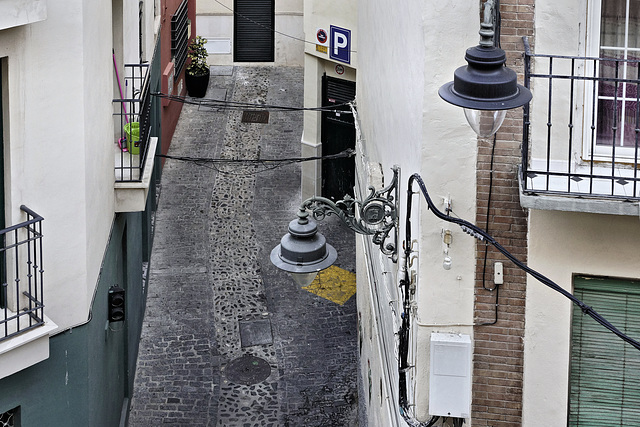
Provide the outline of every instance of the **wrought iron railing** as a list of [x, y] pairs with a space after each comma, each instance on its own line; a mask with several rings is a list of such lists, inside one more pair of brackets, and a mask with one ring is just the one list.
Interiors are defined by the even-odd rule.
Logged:
[[26, 215], [26, 220], [19, 224], [0, 230], [0, 341], [4, 340], [44, 324], [43, 279], [42, 217], [25, 206], [19, 207]]
[[188, 55], [189, 30], [188, 7], [188, 0], [183, 0], [177, 9], [174, 15], [171, 16], [171, 54], [174, 64], [174, 75], [176, 80], [182, 71], [186, 63]]
[[151, 134], [151, 94], [148, 73], [149, 64], [125, 64], [125, 87], [122, 99], [114, 99], [116, 135], [115, 178], [117, 182], [140, 182], [148, 154], [149, 139]]
[[639, 59], [605, 57], [601, 58], [536, 54], [532, 54], [525, 38], [525, 85], [534, 91], [534, 101], [524, 107], [524, 118], [521, 177], [524, 194], [547, 194], [589, 198], [624, 200], [640, 200], [640, 178], [638, 174], [640, 127], [640, 72]]

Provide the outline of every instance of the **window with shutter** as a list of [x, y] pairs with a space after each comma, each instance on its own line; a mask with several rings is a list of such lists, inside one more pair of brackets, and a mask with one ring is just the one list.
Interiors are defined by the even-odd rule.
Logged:
[[[571, 346], [569, 404], [569, 426], [618, 426], [637, 425], [640, 415], [640, 352], [620, 339], [589, 317], [583, 314], [580, 308], [574, 306], [572, 323]], [[624, 333], [634, 338], [640, 338], [640, 282], [598, 278], [576, 277], [574, 283], [574, 295], [591, 306], [611, 323]]]
[[275, 0], [235, 0], [234, 7], [234, 61], [239, 62], [274, 62], [275, 39], [274, 37], [275, 17]]
[[[640, 0], [601, 0], [589, 3], [590, 20], [587, 35], [587, 56], [599, 57], [597, 69], [593, 71], [600, 79], [595, 87], [589, 82], [585, 89], [585, 105], [594, 105], [595, 109], [585, 108], [585, 123], [591, 123], [595, 128], [595, 146], [590, 148], [591, 127], [585, 126], [584, 151], [605, 160], [615, 152], [616, 159], [633, 159], [636, 142], [635, 130], [640, 120], [638, 105], [640, 98], [637, 81], [640, 75], [638, 65], [640, 58]], [[587, 69], [593, 65], [587, 64]]]

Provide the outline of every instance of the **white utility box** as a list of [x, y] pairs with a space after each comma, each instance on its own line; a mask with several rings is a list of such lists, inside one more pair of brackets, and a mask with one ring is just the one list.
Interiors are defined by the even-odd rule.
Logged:
[[441, 416], [463, 418], [470, 418], [471, 392], [471, 374], [472, 350], [470, 335], [447, 333], [432, 333], [431, 338], [429, 396], [429, 414], [433, 416]]

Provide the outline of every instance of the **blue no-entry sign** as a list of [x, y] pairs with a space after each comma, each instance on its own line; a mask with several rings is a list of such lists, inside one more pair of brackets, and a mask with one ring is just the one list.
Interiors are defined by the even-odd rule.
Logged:
[[351, 42], [350, 44], [351, 35], [351, 31], [343, 28], [331, 25], [330, 28], [330, 43], [329, 54], [330, 58], [336, 60], [349, 64], [350, 60]]

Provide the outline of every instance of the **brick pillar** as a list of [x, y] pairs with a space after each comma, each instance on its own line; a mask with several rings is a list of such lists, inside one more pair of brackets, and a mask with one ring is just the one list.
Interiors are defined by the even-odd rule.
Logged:
[[[476, 256], [475, 318], [473, 372], [472, 407], [472, 425], [497, 427], [520, 426], [522, 421], [523, 347], [525, 312], [526, 275], [492, 247], [486, 247], [484, 243], [478, 241]], [[478, 140], [477, 183], [477, 209], [476, 224], [484, 229], [489, 215], [488, 231], [500, 243], [518, 258], [526, 263], [527, 251], [527, 215], [519, 204], [518, 169], [521, 159], [522, 127], [522, 108], [508, 112], [503, 126], [498, 134], [495, 148], [490, 208], [488, 204], [490, 185], [490, 170], [493, 139]], [[523, 36], [528, 36], [533, 43], [534, 0], [501, 0], [502, 25], [501, 30], [501, 47], [507, 52], [507, 65], [517, 72], [521, 83], [523, 75]], [[504, 262], [504, 284], [497, 290], [490, 291], [483, 288], [483, 273], [486, 288], [493, 289], [493, 266], [496, 261]], [[497, 316], [497, 322], [495, 315], [496, 292], [499, 294]], [[486, 272], [484, 267], [485, 249], [487, 253]]]

